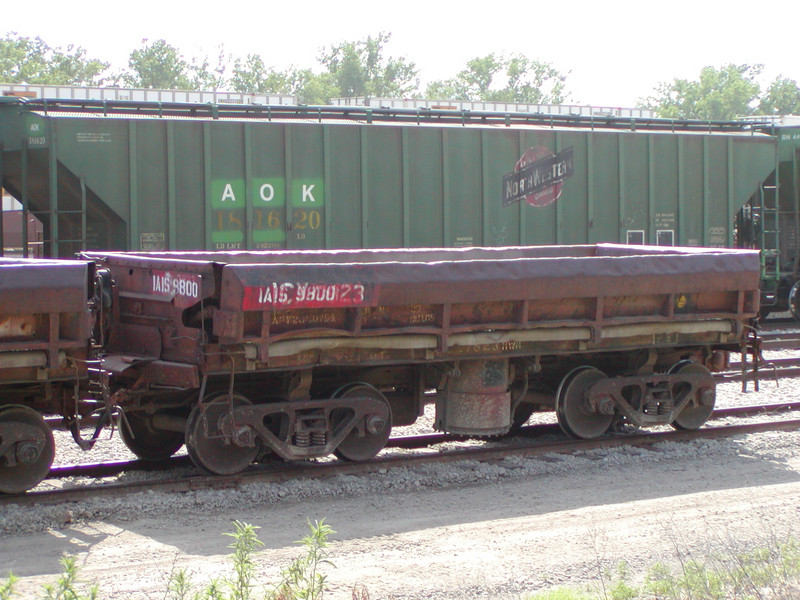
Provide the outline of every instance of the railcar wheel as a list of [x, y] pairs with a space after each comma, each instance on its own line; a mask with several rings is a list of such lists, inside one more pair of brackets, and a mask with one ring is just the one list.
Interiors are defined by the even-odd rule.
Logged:
[[586, 393], [591, 385], [607, 377], [606, 375], [596, 368], [588, 366], [583, 366], [575, 369], [566, 375], [559, 387], [556, 397], [556, 411], [558, 423], [563, 431], [572, 437], [583, 439], [592, 439], [601, 436], [610, 428], [615, 416], [613, 411], [601, 412], [591, 405]]
[[[13, 427], [16, 423], [28, 429], [6, 454], [12, 454], [0, 457], [0, 493], [22, 493], [34, 487], [46, 477], [52, 465], [55, 453], [55, 445], [52, 431], [39, 414], [29, 407], [18, 405], [11, 405], [0, 408], [0, 425]], [[0, 430], [0, 447], [4, 444]]]
[[[713, 412], [714, 408], [714, 402], [713, 393], [705, 398], [696, 396], [703, 394], [699, 391], [677, 416], [671, 424], [676, 430], [697, 430], [706, 422]], [[710, 372], [704, 366], [692, 361], [680, 361], [669, 370], [669, 374], [702, 374], [710, 376]], [[688, 384], [679, 384], [678, 389], [672, 392], [674, 397], [688, 392], [688, 390], [681, 390], [681, 386], [688, 386]]]
[[[385, 406], [385, 410], [380, 414], [367, 415], [363, 422], [351, 431], [334, 450], [334, 454], [341, 459], [356, 462], [369, 460], [375, 456], [385, 447], [391, 432], [391, 407], [381, 392], [370, 385], [362, 384], [355, 384], [345, 388], [335, 398], [362, 397], [367, 396], [379, 401]], [[331, 423], [335, 432], [335, 423]]]
[[[228, 392], [218, 392], [207, 397], [193, 408], [187, 421], [185, 442], [189, 456], [195, 465], [212, 473], [222, 475], [230, 475], [242, 471], [252, 463], [260, 452], [261, 446], [260, 440], [251, 438], [253, 434], [249, 427], [243, 427], [231, 422], [231, 409], [252, 404], [247, 398], [239, 394], [233, 394], [229, 397]], [[232, 441], [231, 437], [237, 438], [239, 443]]]
[[790, 290], [788, 297], [788, 306], [791, 313], [795, 320], [800, 321], [800, 281], [795, 282]]
[[185, 435], [180, 432], [160, 430], [153, 427], [153, 415], [137, 412], [125, 413], [125, 419], [120, 425], [120, 434], [123, 441], [129, 450], [139, 458], [148, 461], [157, 461], [166, 460], [179, 450], [184, 443]]

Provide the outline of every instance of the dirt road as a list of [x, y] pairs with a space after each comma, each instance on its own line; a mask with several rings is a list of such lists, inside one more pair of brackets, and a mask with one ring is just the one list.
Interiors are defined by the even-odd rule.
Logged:
[[[95, 501], [47, 516], [73, 522], [38, 533], [6, 533], [0, 540], [0, 576], [10, 571], [22, 577], [17, 589], [27, 597], [43, 583], [54, 581], [63, 552], [78, 556], [83, 578], [99, 582], [103, 598], [164, 598], [169, 570], [185, 566], [199, 585], [230, 570], [227, 532], [234, 518], [257, 526], [265, 547], [258, 557], [259, 581], [276, 581], [280, 569], [302, 551], [294, 542], [307, 533], [306, 519], [324, 519], [338, 532], [331, 538], [328, 599], [350, 599], [353, 585], [365, 584], [371, 599], [509, 598], [559, 584], [581, 585], [596, 580], [600, 569], [613, 569], [624, 558], [638, 574], [657, 561], [675, 562], [678, 552], [701, 559], [713, 551], [733, 553], [798, 534], [800, 517], [800, 432], [759, 434], [732, 440], [660, 445], [652, 450], [621, 449], [566, 456], [507, 460], [496, 466], [471, 462], [381, 474], [375, 478], [342, 477], [330, 482], [291, 482], [264, 489], [254, 485], [239, 491], [203, 492], [173, 496], [145, 494], [118, 501]], [[13, 510], [0, 521], [19, 518]]]

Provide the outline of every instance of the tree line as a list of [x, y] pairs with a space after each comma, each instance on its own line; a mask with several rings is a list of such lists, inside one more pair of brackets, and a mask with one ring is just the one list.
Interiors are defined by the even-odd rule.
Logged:
[[[130, 53], [126, 69], [113, 71], [109, 62], [91, 56], [81, 46], [53, 47], [40, 38], [24, 37], [12, 32], [0, 39], [0, 82], [13, 83], [217, 91], [221, 90], [261, 94], [288, 94], [296, 96], [300, 102], [313, 105], [324, 104], [337, 97], [375, 97], [555, 104], [568, 102], [567, 75], [551, 64], [518, 54], [504, 55], [493, 53], [470, 60], [450, 78], [431, 82], [421, 88], [419, 68], [405, 57], [388, 56], [385, 51], [392, 35], [382, 32], [362, 40], [341, 42], [321, 49], [315, 67], [279, 69], [269, 66], [258, 53], [236, 58], [219, 47], [214, 54], [186, 58], [180, 50], [163, 39], [152, 41], [146, 39]], [[755, 114], [800, 114], [800, 88], [795, 80], [780, 75], [763, 90], [758, 82], [764, 65], [730, 65], [703, 68], [696, 80], [677, 79], [659, 84], [651, 95], [639, 101], [638, 106], [653, 109], [658, 116], [667, 118], [724, 120]]]

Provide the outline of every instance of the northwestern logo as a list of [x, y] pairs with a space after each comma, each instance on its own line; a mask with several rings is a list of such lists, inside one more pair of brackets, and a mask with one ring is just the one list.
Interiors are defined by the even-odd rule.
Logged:
[[554, 202], [561, 196], [563, 181], [573, 175], [573, 148], [569, 147], [555, 154], [545, 147], [537, 146], [527, 150], [516, 164], [514, 170], [503, 177], [503, 207], [523, 200], [531, 206], [545, 206]]

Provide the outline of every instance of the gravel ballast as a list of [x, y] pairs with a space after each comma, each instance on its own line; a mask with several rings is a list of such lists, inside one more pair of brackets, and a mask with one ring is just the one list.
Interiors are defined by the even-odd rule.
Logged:
[[[293, 542], [307, 533], [306, 521], [324, 518], [338, 533], [331, 538], [328, 598], [350, 598], [353, 585], [364, 584], [373, 598], [513, 598], [530, 591], [560, 584], [583, 584], [596, 579], [599, 567], [611, 569], [624, 558], [635, 572], [675, 557], [676, 551], [703, 554], [728, 543], [749, 548], [797, 532], [800, 512], [800, 433], [786, 432], [748, 435], [729, 439], [657, 444], [650, 450], [630, 447], [530, 458], [511, 458], [495, 463], [463, 462], [384, 471], [373, 475], [249, 485], [236, 490], [191, 492], [182, 494], [142, 493], [115, 499], [98, 498], [64, 506], [6, 507], [0, 515], [0, 578], [10, 571], [22, 577], [17, 589], [28, 592], [54, 579], [62, 552], [78, 555], [84, 578], [97, 580], [105, 597], [163, 598], [166, 578], [173, 567], [188, 567], [200, 584], [229, 569], [227, 533], [234, 519], [257, 525], [266, 549], [259, 555], [259, 578], [274, 581], [280, 569], [301, 551]], [[765, 377], [760, 392], [740, 393], [740, 381], [718, 385], [718, 408], [793, 400], [800, 394], [799, 380], [781, 380], [779, 386]], [[101, 441], [98, 449], [107, 460], [130, 458], [117, 439]], [[75, 461], [71, 441], [59, 439], [58, 461]], [[780, 418], [800, 418], [796, 412]]]

